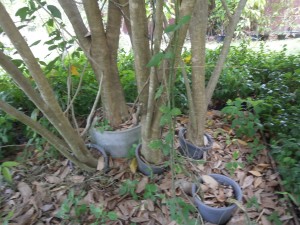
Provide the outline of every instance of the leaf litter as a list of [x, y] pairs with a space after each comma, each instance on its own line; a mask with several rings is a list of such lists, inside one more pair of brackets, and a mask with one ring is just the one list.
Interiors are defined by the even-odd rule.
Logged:
[[[0, 223], [6, 221], [11, 225], [34, 224], [38, 225], [67, 224], [91, 224], [96, 221], [95, 215], [85, 212], [76, 217], [76, 210], [83, 209], [86, 205], [88, 209], [93, 205], [106, 212], [115, 212], [117, 220], [107, 220], [103, 224], [131, 224], [152, 225], [150, 224], [173, 225], [178, 224], [171, 217], [170, 210], [167, 205], [167, 201], [175, 195], [187, 203], [192, 203], [191, 192], [191, 184], [196, 183], [200, 176], [206, 180], [211, 178], [205, 175], [213, 173], [221, 174], [231, 177], [242, 187], [243, 195], [243, 200], [234, 216], [228, 224], [249, 224], [250, 219], [254, 224], [268, 225], [273, 224], [268, 218], [276, 213], [281, 224], [297, 225], [285, 199], [275, 193], [280, 191], [279, 174], [273, 170], [267, 149], [264, 149], [255, 156], [253, 162], [248, 162], [247, 157], [252, 152], [246, 140], [237, 139], [234, 143], [234, 132], [228, 125], [224, 123], [218, 111], [208, 111], [208, 118], [209, 127], [206, 131], [214, 138], [213, 149], [208, 152], [204, 160], [197, 161], [182, 157], [178, 160], [175, 175], [170, 171], [149, 178], [136, 171], [136, 162], [129, 159], [110, 159], [110, 169], [106, 175], [103, 171], [103, 159], [99, 158], [97, 172], [93, 174], [88, 174], [70, 166], [67, 160], [43, 160], [29, 159], [23, 165], [13, 169], [14, 186], [10, 186], [5, 183], [0, 183]], [[228, 204], [226, 199], [234, 198], [231, 187], [218, 184], [211, 180], [201, 186], [203, 190], [207, 189], [204, 199], [208, 204], [212, 201], [212, 206], [221, 207]], [[129, 192], [121, 196], [119, 191], [126, 180], [137, 181], [134, 187], [134, 194]], [[226, 164], [235, 160], [233, 156], [235, 151], [239, 152], [238, 162], [242, 163], [244, 167], [239, 167], [232, 173], [226, 168]], [[65, 202], [73, 198], [69, 211], [68, 217], [62, 219], [57, 216], [63, 206], [68, 207]], [[187, 124], [188, 118], [184, 116], [177, 119], [177, 133], [179, 128]], [[145, 197], [151, 184], [155, 186], [155, 191], [147, 197]], [[190, 218], [198, 218], [198, 213], [191, 213]], [[176, 138], [175, 143], [177, 149], [179, 144]]]

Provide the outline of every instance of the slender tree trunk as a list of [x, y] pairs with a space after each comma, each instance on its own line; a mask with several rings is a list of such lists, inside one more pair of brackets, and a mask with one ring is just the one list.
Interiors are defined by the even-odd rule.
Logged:
[[213, 72], [211, 77], [207, 85], [206, 90], [206, 100], [207, 106], [211, 100], [213, 93], [218, 82], [220, 76], [223, 69], [226, 58], [229, 52], [231, 42], [236, 28], [243, 10], [246, 4], [247, 0], [240, 0], [233, 16], [231, 16], [226, 35], [222, 48], [222, 49]]
[[[205, 87], [205, 37], [207, 28], [208, 8], [208, 2], [204, 0], [200, 0], [195, 10], [190, 29], [191, 38], [192, 64], [192, 95], [195, 111], [196, 112], [190, 111], [190, 117], [195, 116], [190, 121], [197, 121], [197, 125], [189, 124], [188, 135], [189, 139], [196, 145], [201, 146], [205, 145], [203, 137], [205, 129], [205, 124], [207, 108], [208, 104], [211, 99], [219, 78], [229, 51], [231, 41], [238, 22], [247, 0], [240, 0], [234, 15], [231, 15], [226, 5], [224, 6], [230, 22], [228, 28], [225, 40], [220, 54], [212, 75], [206, 88]], [[223, 6], [227, 2], [222, 1]]]
[[[159, 85], [166, 85], [163, 80], [163, 75], [165, 75], [167, 81], [170, 73], [169, 65], [171, 65], [168, 61], [162, 62], [160, 68], [151, 68], [151, 71], [145, 66], [149, 62], [150, 56], [148, 34], [148, 25], [145, 12], [145, 2], [140, 0], [130, 0], [129, 3], [132, 32], [132, 41], [135, 59], [135, 69], [138, 82], [138, 86], [140, 93], [140, 101], [143, 108], [142, 121], [142, 153], [146, 160], [153, 163], [159, 163], [163, 160], [161, 151], [157, 150], [153, 150], [148, 147], [149, 144], [152, 140], [161, 139], [161, 132], [160, 121], [162, 114], [159, 109], [164, 101], [163, 96], [167, 96], [164, 93], [161, 98], [157, 100], [153, 99]], [[174, 53], [175, 61], [175, 68], [178, 62], [188, 27], [188, 22], [179, 29], [177, 38], [172, 40], [167, 48], [166, 52], [172, 51]], [[158, 53], [161, 40], [163, 19], [162, 15], [162, 5], [156, 1], [155, 7], [156, 9], [154, 35], [154, 46], [152, 55]], [[180, 18], [187, 15], [191, 15], [193, 11], [195, 0], [188, 0], [181, 3], [179, 16]]]
[[109, 13], [114, 13], [113, 15], [109, 15], [108, 25], [106, 34], [104, 27], [101, 14], [97, 0], [87, 0], [83, 1], [90, 29], [90, 35], [87, 35], [88, 31], [84, 24], [76, 4], [73, 0], [58, 0], [61, 6], [68, 17], [78, 38], [80, 45], [91, 64], [99, 83], [103, 75], [103, 86], [101, 96], [106, 118], [110, 121], [111, 126], [116, 127], [126, 120], [128, 117], [128, 112], [122, 87], [120, 81], [117, 67], [116, 52], [118, 48], [119, 33], [120, 27], [120, 12], [110, 1], [109, 8]]
[[206, 114], [207, 106], [206, 108], [205, 77], [205, 51], [206, 37], [208, 18], [208, 4], [207, 0], [198, 0], [195, 5], [194, 11], [190, 26], [191, 47], [192, 63], [192, 98], [194, 109], [190, 109], [190, 119], [193, 115], [195, 117], [196, 125], [190, 122], [188, 128], [188, 137], [191, 142], [199, 146], [203, 146], [204, 144], [203, 138], [206, 118]]

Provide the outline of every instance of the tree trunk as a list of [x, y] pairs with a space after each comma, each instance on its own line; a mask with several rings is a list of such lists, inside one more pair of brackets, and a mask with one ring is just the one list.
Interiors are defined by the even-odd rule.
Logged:
[[198, 146], [204, 146], [204, 132], [206, 117], [206, 106], [205, 83], [205, 53], [206, 35], [208, 19], [208, 4], [207, 0], [200, 0], [196, 2], [194, 11], [190, 26], [191, 47], [192, 63], [192, 99], [193, 103], [194, 111], [190, 109], [190, 118], [195, 115], [195, 120], [196, 124], [194, 124], [190, 121], [187, 132], [189, 140], [193, 143]]
[[89, 0], [83, 1], [90, 29], [90, 36], [87, 35], [88, 31], [84, 24], [76, 4], [73, 0], [59, 0], [59, 2], [69, 19], [78, 38], [80, 45], [91, 64], [99, 84], [102, 76], [103, 76], [102, 101], [105, 113], [105, 117], [109, 120], [111, 127], [117, 127], [128, 118], [128, 112], [122, 87], [120, 81], [117, 67], [116, 52], [118, 47], [120, 24], [120, 11], [110, 2], [109, 11], [114, 14], [109, 16], [109, 24], [106, 34], [104, 27], [101, 14], [97, 0]]
[[[165, 85], [164, 90], [166, 90], [166, 84], [163, 79], [163, 75], [168, 80], [171, 71], [169, 67], [171, 64], [168, 60], [161, 62], [161, 67], [148, 69], [146, 66], [150, 59], [149, 43], [148, 36], [148, 24], [146, 19], [145, 2], [140, 0], [130, 0], [129, 2], [132, 33], [132, 41], [135, 59], [135, 68], [140, 96], [139, 100], [143, 107], [142, 120], [142, 153], [146, 160], [149, 162], [157, 164], [163, 161], [162, 152], [161, 150], [154, 150], [149, 148], [149, 143], [153, 140], [161, 139], [162, 127], [160, 127], [160, 121], [162, 114], [159, 109], [165, 100], [162, 97], [166, 97], [166, 93], [162, 95], [160, 99], [155, 100], [154, 96], [159, 85]], [[179, 29], [177, 37], [172, 39], [167, 47], [166, 52], [172, 51], [174, 53], [175, 61], [173, 65], [175, 69], [177, 63], [178, 65], [180, 55], [185, 38], [188, 27], [188, 23], [185, 24]], [[155, 3], [156, 9], [154, 35], [154, 47], [152, 55], [158, 54], [162, 32], [162, 25], [163, 21], [160, 13], [162, 13], [162, 7], [159, 3]], [[190, 0], [181, 2], [179, 16], [180, 18], [187, 15], [191, 15], [194, 7], [195, 0]]]

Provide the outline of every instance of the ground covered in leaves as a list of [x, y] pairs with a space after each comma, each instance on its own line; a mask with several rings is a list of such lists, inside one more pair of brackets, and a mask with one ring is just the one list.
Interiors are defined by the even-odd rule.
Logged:
[[[0, 188], [1, 197], [0, 208], [2, 224], [13, 224], [17, 225], [34, 224], [39, 225], [48, 224], [143, 224], [147, 225], [156, 224], [168, 225], [183, 224], [196, 224], [192, 221], [198, 221], [201, 225], [201, 218], [193, 204], [190, 189], [192, 183], [199, 183], [199, 176], [213, 173], [226, 175], [232, 178], [241, 186], [243, 193], [243, 200], [233, 218], [228, 224], [260, 224], [264, 225], [275, 224], [297, 224], [295, 217], [289, 207], [289, 203], [285, 197], [277, 193], [281, 191], [279, 174], [275, 170], [274, 165], [266, 147], [254, 152], [251, 138], [246, 140], [237, 139], [229, 125], [225, 124], [218, 111], [210, 111], [208, 115], [207, 131], [214, 139], [213, 149], [204, 155], [203, 160], [191, 160], [180, 155], [176, 156], [170, 170], [162, 174], [151, 177], [147, 177], [136, 171], [136, 165], [133, 159], [110, 159], [110, 170], [106, 174], [102, 171], [92, 174], [85, 173], [75, 168], [67, 161], [51, 160], [38, 161], [34, 159], [30, 159], [12, 171], [14, 180], [13, 185], [9, 185], [3, 182]], [[188, 119], [184, 117], [178, 117], [176, 126], [177, 132], [179, 128], [186, 125]], [[180, 148], [177, 137], [175, 141], [176, 148]]]

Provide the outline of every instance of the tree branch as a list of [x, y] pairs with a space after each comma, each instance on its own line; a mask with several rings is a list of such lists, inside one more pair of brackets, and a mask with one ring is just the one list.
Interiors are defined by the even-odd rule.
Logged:
[[232, 19], [229, 24], [227, 32], [221, 52], [219, 56], [215, 67], [211, 77], [207, 85], [206, 90], [206, 100], [207, 106], [211, 100], [213, 93], [218, 82], [218, 80], [220, 76], [225, 63], [226, 58], [229, 52], [229, 50], [232, 38], [233, 38], [234, 32], [238, 23], [243, 10], [246, 4], [247, 0], [240, 0], [237, 7], [234, 15]]
[[82, 163], [76, 158], [69, 153], [69, 149], [66, 143], [42, 126], [40, 124], [16, 109], [5, 102], [1, 100], [0, 101], [0, 109], [7, 113], [8, 114], [14, 117], [18, 120], [31, 128], [42, 136], [52, 145], [63, 155], [70, 160], [76, 165], [82, 169], [90, 172], [94, 172], [96, 170]]
[[90, 47], [90, 41], [88, 37], [85, 36], [88, 34], [88, 30], [85, 25], [83, 21], [75, 1], [71, 0], [58, 0], [59, 3], [63, 9], [69, 20], [70, 21], [75, 33], [81, 47], [85, 53], [89, 53]]
[[93, 105], [90, 113], [87, 119], [87, 123], [86, 126], [84, 130], [81, 134], [82, 137], [84, 137], [86, 133], [89, 129], [91, 125], [93, 116], [95, 112], [97, 105], [100, 99], [101, 94], [101, 90], [102, 84], [103, 76], [102, 76], [99, 86], [99, 88]]
[[229, 20], [233, 19], [232, 18], [232, 15], [229, 9], [225, 0], [221, 0], [222, 5], [226, 12], [226, 14]]

